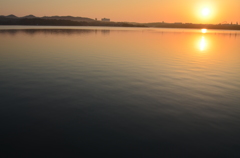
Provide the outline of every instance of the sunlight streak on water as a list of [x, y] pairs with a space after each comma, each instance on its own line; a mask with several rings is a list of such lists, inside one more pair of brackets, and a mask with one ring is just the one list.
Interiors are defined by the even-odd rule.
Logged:
[[200, 42], [199, 43], [199, 47], [200, 51], [202, 51], [206, 50], [207, 44], [206, 40], [204, 36], [202, 36]]

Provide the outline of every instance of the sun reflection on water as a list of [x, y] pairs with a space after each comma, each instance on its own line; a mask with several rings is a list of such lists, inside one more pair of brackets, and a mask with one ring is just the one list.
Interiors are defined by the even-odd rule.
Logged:
[[207, 29], [201, 29], [202, 34], [203, 33], [207, 33]]
[[203, 35], [200, 41], [199, 46], [200, 51], [202, 51], [206, 50], [207, 44], [207, 42], [204, 36]]

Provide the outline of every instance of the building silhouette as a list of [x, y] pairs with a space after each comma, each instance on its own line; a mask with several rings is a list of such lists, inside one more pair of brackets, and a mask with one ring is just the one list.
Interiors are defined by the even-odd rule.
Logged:
[[110, 22], [110, 19], [104, 18], [102, 18], [102, 21], [105, 22]]

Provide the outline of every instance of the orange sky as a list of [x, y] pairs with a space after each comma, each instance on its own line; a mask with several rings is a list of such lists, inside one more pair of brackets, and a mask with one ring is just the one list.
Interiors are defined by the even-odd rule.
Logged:
[[[188, 23], [186, 22], [199, 23], [221, 23], [226, 20], [229, 23], [234, 22], [232, 23], [240, 22], [240, 0], [147, 0], [100, 0], [67, 0], [69, 1], [61, 0], [34, 0], [36, 1], [28, 0], [0, 0], [0, 15], [6, 15], [13, 14], [17, 16], [23, 16], [27, 15], [32, 14], [36, 16], [48, 16], [59, 15], [61, 16], [66, 15], [77, 16], [93, 18], [97, 18], [99, 19], [104, 17], [109, 18], [113, 21], [143, 22], [158, 22], [162, 21], [169, 22], [181, 22]], [[208, 16], [204, 17], [201, 13], [202, 8], [209, 8], [210, 12]]]

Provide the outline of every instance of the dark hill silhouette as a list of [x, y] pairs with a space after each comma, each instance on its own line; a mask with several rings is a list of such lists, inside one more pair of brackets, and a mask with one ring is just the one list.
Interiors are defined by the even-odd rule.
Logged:
[[16, 19], [31, 18], [35, 18], [50, 19], [61, 20], [65, 20], [80, 21], [94, 21], [96, 20], [89, 18], [85, 17], [81, 17], [65, 16], [51, 16], [37, 17], [33, 15], [29, 15], [22, 17], [18, 17], [12, 14], [11, 15], [5, 16], [1, 15], [0, 18], [12, 18]]
[[18, 18], [18, 17], [12, 14], [4, 17], [8, 18]]
[[46, 19], [52, 19], [61, 20], [65, 20], [80, 21], [94, 21], [94, 19], [84, 17], [80, 17], [66, 16], [55, 16], [47, 17], [49, 16], [45, 16], [41, 18]]
[[36, 16], [32, 15], [28, 15], [26, 16], [22, 17], [24, 18], [36, 18]]

